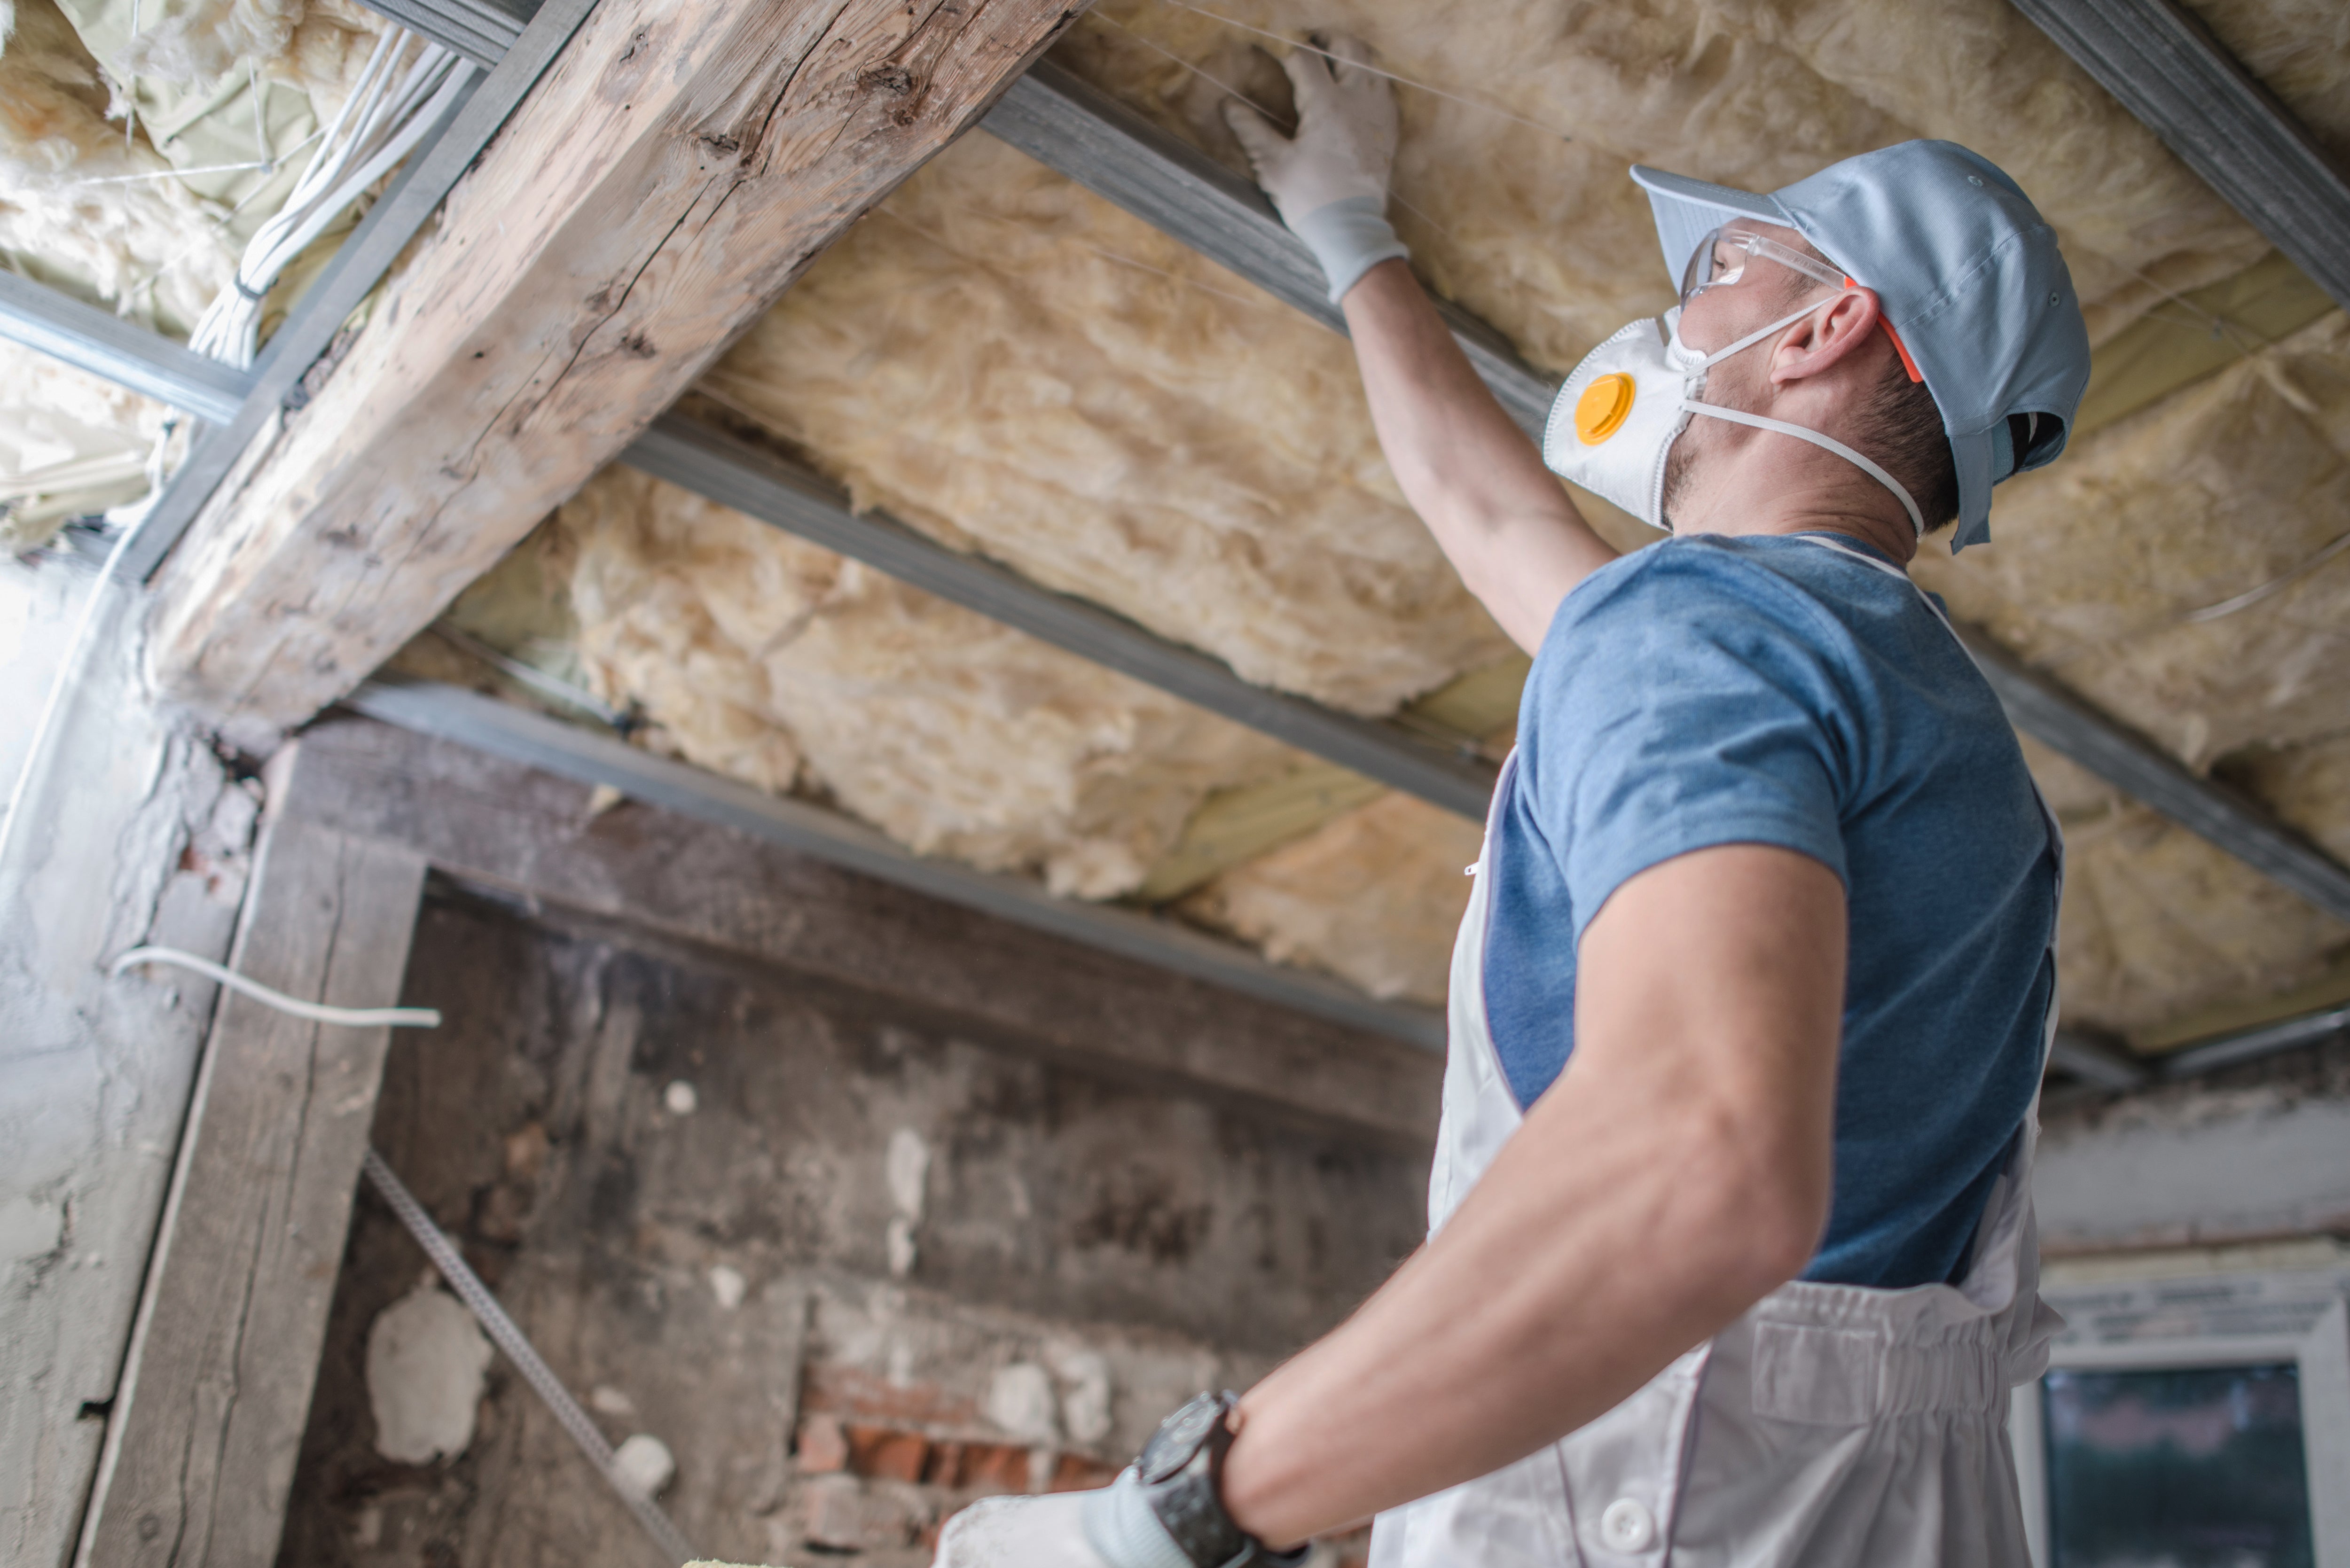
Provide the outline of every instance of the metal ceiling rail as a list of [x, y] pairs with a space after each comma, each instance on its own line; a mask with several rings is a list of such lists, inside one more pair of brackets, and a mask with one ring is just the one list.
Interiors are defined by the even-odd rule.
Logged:
[[0, 335], [213, 424], [233, 419], [254, 382], [251, 373], [226, 366], [98, 307], [13, 273], [0, 271]]
[[2170, 754], [2026, 666], [1977, 628], [1960, 627], [1960, 639], [1999, 696], [2014, 727], [2045, 743], [2126, 794], [2220, 847], [2340, 920], [2350, 921], [2350, 868], [2230, 790], [2191, 772]]
[[289, 400], [298, 396], [304, 377], [330, 346], [348, 316], [362, 305], [408, 243], [432, 214], [584, 21], [595, 0], [546, 0], [536, 16], [426, 143], [408, 158], [395, 178], [281, 325], [259, 359], [252, 390], [231, 419], [203, 433], [126, 549], [122, 568], [135, 582], [151, 576], [247, 449]]
[[2095, 1091], [2126, 1093], [2189, 1079], [2299, 1047], [2319, 1044], [2350, 1033], [2350, 1004], [2335, 1004], [2314, 1012], [2202, 1039], [2163, 1056], [2139, 1056], [2102, 1037], [2060, 1027], [2051, 1046], [2050, 1064], [2069, 1073]]
[[1219, 659], [1168, 640], [1100, 606], [1046, 589], [997, 564], [947, 548], [884, 514], [855, 513], [846, 494], [825, 480], [720, 431], [672, 413], [659, 420], [621, 455], [631, 465], [1057, 647], [1461, 815], [1482, 821], [1492, 796], [1496, 771], [1482, 759], [1440, 748], [1396, 724], [1340, 713], [1309, 701], [1247, 682]]
[[534, 2], [510, 10], [489, 0], [359, 0], [365, 7], [484, 67], [494, 67], [513, 48], [537, 8]]
[[[1042, 60], [1014, 82], [981, 123], [984, 130], [1335, 330], [1345, 333], [1344, 315], [1329, 301], [1327, 282], [1308, 249], [1288, 231], [1258, 187], [1058, 66]], [[1474, 367], [1515, 422], [1539, 441], [1557, 382], [1524, 363], [1502, 333], [1440, 299], [1437, 307]]]
[[953, 861], [920, 856], [841, 814], [760, 790], [643, 751], [628, 743], [456, 686], [380, 677], [362, 685], [346, 702], [360, 713], [416, 732], [457, 742], [577, 782], [608, 786], [630, 798], [759, 837], [879, 879], [1342, 1024], [1378, 1033], [1433, 1052], [1443, 1049], [1444, 1021], [1432, 1010], [1376, 1001], [1338, 981], [1276, 965], [1233, 943], [1131, 909], [1059, 898], [1030, 879], [980, 871]]
[[2174, 0], [2014, 0], [2014, 4], [2336, 302], [2350, 309], [2350, 183], [2294, 117], [2215, 39], [2202, 23]]

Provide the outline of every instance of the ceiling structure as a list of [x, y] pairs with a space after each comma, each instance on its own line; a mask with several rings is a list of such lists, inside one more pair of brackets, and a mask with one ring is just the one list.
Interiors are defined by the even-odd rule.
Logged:
[[[1991, 547], [1954, 559], [1929, 545], [1916, 576], [2013, 656], [2350, 860], [2350, 685], [2337, 677], [2350, 612], [2350, 326], [2328, 299], [2019, 11], [1991, 0], [1931, 9], [1863, 2], [1504, 7], [1466, 29], [1388, 0], [1308, 13], [1293, 0], [1105, 0], [1055, 48], [1052, 60], [1228, 169], [1241, 166], [1219, 114], [1229, 93], [1284, 111], [1287, 89], [1269, 54], [1310, 25], [1361, 32], [1402, 79], [1397, 217], [1422, 275], [1554, 377], [1623, 321], [1669, 302], [1632, 161], [1766, 190], [1847, 154], [1918, 134], [1962, 140], [2010, 169], [2058, 228], [2096, 342], [2097, 377], [2064, 459], [2000, 490]], [[1221, 659], [1243, 681], [1498, 756], [1524, 665], [1457, 584], [1384, 472], [1345, 343], [1323, 324], [993, 137], [963, 136], [869, 211], [697, 380], [680, 411], [809, 466], [920, 535]], [[1066, 898], [1138, 902], [1388, 999], [1439, 1003], [1476, 825], [630, 467], [598, 472], [487, 576], [397, 661], [409, 671], [545, 702], [480, 660], [484, 644], [633, 713], [635, 744], [864, 820], [917, 852], [1037, 881]], [[2350, 927], [2036, 743], [2026, 748], [2071, 845], [2062, 978], [2067, 1020], [2149, 1052], [2350, 997]], [[2334, 8], [2261, 2], [2198, 10], [2339, 164], [2350, 151], [2350, 25]], [[99, 115], [91, 87], [71, 88], [68, 42], [27, 0], [0, 72], [47, 71], [60, 114]], [[11, 114], [0, 244], [33, 259], [56, 226], [12, 221], [57, 141]], [[112, 302], [134, 291], [61, 273], [49, 277]], [[1616, 515], [1601, 523], [1627, 548], [1648, 535]], [[154, 413], [123, 404], [121, 449]], [[59, 167], [109, 156], [86, 134]], [[167, 219], [109, 214], [126, 234]]]

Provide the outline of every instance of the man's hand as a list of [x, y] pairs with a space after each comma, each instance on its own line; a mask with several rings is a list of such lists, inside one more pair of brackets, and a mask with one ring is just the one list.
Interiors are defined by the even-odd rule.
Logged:
[[1088, 1493], [1076, 1492], [1042, 1496], [985, 1498], [953, 1517], [941, 1535], [933, 1568], [1118, 1568], [1106, 1563], [1087, 1540], [1082, 1519]]
[[1331, 41], [1329, 56], [1295, 48], [1283, 62], [1294, 86], [1299, 122], [1295, 136], [1285, 137], [1256, 110], [1235, 100], [1225, 103], [1226, 121], [1247, 151], [1258, 179], [1284, 222], [1313, 250], [1330, 284], [1334, 304], [1378, 261], [1409, 254], [1384, 216], [1398, 133], [1397, 109], [1388, 82], [1363, 67], [1371, 57], [1367, 44], [1343, 35]]

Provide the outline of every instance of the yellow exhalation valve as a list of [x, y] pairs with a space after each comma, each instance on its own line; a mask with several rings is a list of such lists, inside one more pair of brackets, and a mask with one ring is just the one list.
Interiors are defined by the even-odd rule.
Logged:
[[1598, 377], [1581, 394], [1575, 408], [1574, 421], [1578, 439], [1586, 445], [1597, 445], [1617, 431], [1628, 416], [1635, 399], [1635, 384], [1632, 376], [1618, 372]]

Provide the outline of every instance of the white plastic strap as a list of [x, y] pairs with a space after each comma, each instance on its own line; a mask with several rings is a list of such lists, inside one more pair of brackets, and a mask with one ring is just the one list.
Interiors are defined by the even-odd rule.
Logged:
[[1722, 348], [1706, 356], [1701, 363], [1709, 368], [1749, 348], [1833, 302], [1826, 301], [1813, 305], [1751, 333]]
[[1796, 437], [1839, 455], [1866, 472], [1899, 499], [1920, 540], [1926, 532], [1920, 511], [1908, 491], [1885, 469], [1858, 452], [1818, 431], [1786, 421], [1684, 399], [1679, 407], [1691, 412]]

